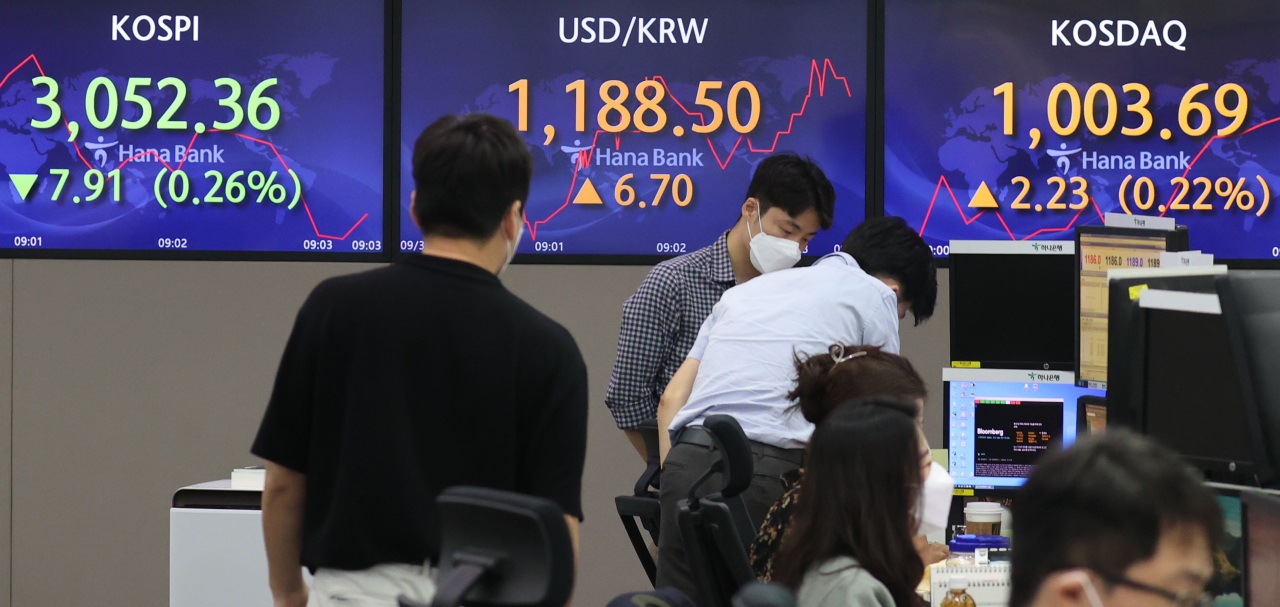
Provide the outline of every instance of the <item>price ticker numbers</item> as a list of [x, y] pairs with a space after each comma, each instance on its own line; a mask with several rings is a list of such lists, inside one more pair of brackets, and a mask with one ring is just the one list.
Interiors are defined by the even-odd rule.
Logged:
[[[889, 0], [886, 6], [886, 213], [904, 216], [937, 251], [950, 239], [1072, 239], [1075, 226], [1102, 224], [1106, 212], [1171, 217], [1190, 228], [1192, 247], [1228, 259], [1272, 258], [1280, 227], [1271, 223], [1271, 191], [1280, 176], [1280, 147], [1270, 144], [1280, 133], [1280, 57], [1270, 32], [1280, 25], [1280, 6], [1259, 0], [1236, 3], [1225, 13], [1206, 3], [1174, 2], [1147, 16], [1141, 3], [1078, 0], [1050, 5], [1012, 6], [992, 0], [982, 0], [974, 10], [961, 13], [942, 0]], [[997, 40], [1018, 52], [993, 53], [980, 40]]]
[[[711, 245], [738, 218], [755, 166], [771, 154], [791, 150], [814, 158], [838, 190], [834, 226], [814, 239], [813, 252], [830, 252], [865, 215], [866, 3], [828, 0], [803, 4], [777, 4], [746, 11], [728, 0], [667, 7], [636, 1], [611, 2], [605, 15], [583, 15], [567, 3], [513, 5], [485, 0], [465, 5], [437, 1], [405, 4], [402, 67], [402, 166], [408, 166], [412, 144], [424, 126], [442, 114], [483, 111], [508, 119], [524, 138], [534, 158], [533, 182], [525, 207], [526, 228], [517, 252], [538, 255], [637, 255], [670, 257]], [[408, 213], [412, 176], [401, 176], [401, 251], [418, 251], [421, 236]], [[485, 14], [484, 36], [474, 35], [475, 14]], [[743, 36], [743, 32], [768, 30], [767, 38]]]
[[[383, 81], [385, 16], [382, 3], [305, 2], [286, 0], [266, 6], [246, 0], [182, 2], [164, 8], [169, 14], [136, 14], [108, 4], [26, 3], [7, 8], [0, 30], [8, 51], [0, 51], [0, 123], [7, 127], [0, 144], [0, 250], [32, 248], [83, 251], [231, 252], [252, 255], [315, 252], [381, 252], [382, 225]], [[309, 15], [311, 27], [295, 27], [301, 13]]]

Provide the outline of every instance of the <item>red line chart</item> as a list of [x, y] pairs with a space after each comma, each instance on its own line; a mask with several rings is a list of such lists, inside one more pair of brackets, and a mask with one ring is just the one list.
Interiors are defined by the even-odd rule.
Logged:
[[[1262, 127], [1280, 121], [1280, 116], [1260, 123], [1241, 132], [1229, 135], [1215, 135], [1210, 138], [1188, 165], [1182, 176], [1185, 179], [1194, 165], [1209, 148], [1214, 140], [1229, 138], [1240, 137]], [[1172, 193], [1169, 199], [1164, 206], [1165, 210], [1158, 215], [1162, 217], [1171, 209], [1173, 200], [1178, 194], [1182, 185], [1178, 185]]]
[[[972, 217], [967, 217], [945, 176], [941, 176], [936, 187], [920, 229], [919, 234], [923, 237], [931, 214], [942, 188], [945, 187], [959, 214], [966, 226], [971, 224], [986, 212], [985, 210], [979, 212]], [[1043, 233], [1063, 232], [1071, 229], [1084, 211], [1087, 206], [1093, 206], [1100, 219], [1104, 219], [1102, 211], [1094, 198], [1089, 196], [1090, 205], [1082, 206], [1065, 227], [1051, 228], [1042, 228], [1020, 239], [1015, 236], [1003, 218], [999, 211], [993, 211], [997, 218], [1008, 234], [1011, 240], [1029, 240]]]
[[[706, 135], [707, 146], [721, 170], [725, 170], [743, 140], [746, 138], [748, 151], [759, 153], [773, 153], [781, 136], [791, 134], [796, 118], [803, 116], [813, 95], [816, 81], [819, 98], [824, 96], [829, 71], [829, 77], [840, 81], [848, 96], [853, 97], [846, 78], [838, 75], [829, 58], [825, 58], [820, 65], [817, 59], [811, 60], [808, 88], [800, 109], [791, 115], [786, 129], [778, 131], [773, 138], [772, 145], [767, 148], [756, 148], [746, 135], [740, 135], [722, 160], [709, 134]], [[597, 130], [594, 135], [589, 149], [578, 152], [578, 160], [575, 165], [568, 193], [563, 204], [545, 218], [531, 223], [526, 214], [524, 221], [532, 239], [536, 241], [538, 227], [548, 222], [566, 208], [570, 204], [573, 193], [577, 188], [577, 180], [579, 169], [585, 168], [589, 165], [600, 135], [607, 131]], [[706, 117], [702, 112], [689, 110], [673, 93], [662, 75], [656, 75], [645, 80], [653, 80], [661, 83], [665, 92], [686, 115], [698, 118], [702, 126], [706, 126]], [[621, 147], [621, 135], [615, 132], [615, 151]]]
[[[349, 229], [341, 236], [322, 234], [318, 228], [308, 204], [305, 195], [300, 195], [305, 211], [317, 237], [341, 241], [346, 239], [368, 216], [367, 212]], [[210, 129], [207, 133], [225, 132], [240, 138], [258, 143], [269, 147], [276, 158], [287, 171], [291, 170], [274, 144], [270, 142], [239, 133]], [[185, 163], [186, 156], [179, 162], [176, 169], [162, 159], [156, 152], [148, 150], [124, 160], [117, 168], [122, 169], [130, 162], [151, 155], [171, 171], [180, 170]], [[28, 62], [33, 62], [42, 77], [47, 75], [33, 53], [6, 74], [4, 78], [0, 80], [0, 90], [15, 72]], [[72, 143], [80, 159], [88, 169], [93, 169], [92, 165], [86, 160], [82, 153], [78, 142], [74, 141]], [[61, 112], [60, 102], [59, 109], [63, 117], [63, 124], [70, 135], [71, 131], [65, 112]], [[188, 149], [193, 145], [199, 134], [193, 134], [188, 145]]]

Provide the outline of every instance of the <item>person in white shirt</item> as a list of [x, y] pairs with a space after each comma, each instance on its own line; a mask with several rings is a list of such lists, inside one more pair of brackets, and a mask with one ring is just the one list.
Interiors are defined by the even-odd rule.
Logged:
[[658, 409], [659, 437], [663, 468], [660, 494], [661, 528], [672, 531], [659, 534], [657, 586], [673, 586], [694, 597], [698, 593], [678, 530], [676, 504], [717, 457], [709, 434], [701, 425], [709, 415], [730, 414], [740, 423], [753, 448], [755, 470], [752, 486], [741, 495], [752, 524], [759, 524], [770, 506], [785, 492], [782, 475], [798, 468], [814, 426], [792, 407], [788, 395], [795, 383], [795, 359], [823, 352], [833, 343], [877, 346], [895, 355], [899, 350], [898, 323], [910, 310], [917, 324], [933, 315], [938, 286], [931, 248], [899, 217], [883, 217], [865, 221], [849, 234], [839, 252], [827, 255], [810, 267], [780, 270], [727, 290], [702, 326], [690, 353], [665, 390]]

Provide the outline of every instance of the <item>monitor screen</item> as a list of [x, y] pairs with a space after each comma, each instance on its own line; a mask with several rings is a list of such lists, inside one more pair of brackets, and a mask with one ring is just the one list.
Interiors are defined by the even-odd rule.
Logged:
[[[1250, 576], [1246, 569], [1245, 551], [1250, 538], [1246, 538], [1244, 526], [1245, 517], [1241, 499], [1238, 491], [1218, 491], [1217, 500], [1223, 515], [1223, 528], [1222, 543], [1214, 559], [1216, 573], [1210, 591], [1214, 598], [1214, 607], [1242, 607], [1245, 585]], [[1259, 605], [1268, 603], [1254, 603]]]
[[1253, 605], [1280, 605], [1280, 498], [1273, 494], [1266, 495], [1252, 491], [1244, 494], [1246, 537], [1246, 580], [1249, 602]]
[[382, 253], [384, 216], [384, 2], [377, 0], [322, 2], [287, 0], [265, 3], [242, 0], [154, 2], [51, 1], [6, 3], [0, 30], [0, 210], [0, 255], [141, 256], [291, 256]]
[[808, 244], [808, 256], [832, 253], [865, 215], [867, 5], [864, 1], [824, 0], [800, 3], [756, 3], [745, 9], [739, 2], [660, 3], [629, 0], [602, 5], [568, 0], [518, 3], [479, 0], [472, 2], [405, 2], [403, 9], [400, 250], [420, 250], [422, 238], [410, 216], [412, 144], [424, 128], [445, 113], [488, 112], [509, 120], [519, 128], [535, 158], [532, 185], [525, 208], [526, 228], [516, 251], [528, 255], [674, 256], [708, 246], [738, 220], [755, 166], [774, 152], [791, 151], [813, 158], [832, 182], [837, 195], [833, 226]]
[[944, 368], [944, 396], [947, 407], [947, 423], [945, 427], [950, 472], [959, 487], [982, 488], [1016, 487], [1023, 484], [1039, 458], [1053, 446], [1073, 444], [1077, 436], [1079, 400], [1081, 396], [1103, 397], [1105, 391], [1075, 386], [1071, 372], [1060, 372]]
[[951, 246], [950, 292], [951, 310], [951, 359], [955, 367], [968, 362], [992, 368], [1072, 369], [1074, 365], [1074, 303], [1074, 242], [1033, 242], [1007, 243], [984, 241], [952, 241]]
[[1203, 314], [1150, 308], [1147, 312], [1147, 333], [1145, 371], [1145, 399], [1143, 410], [1145, 432], [1191, 460], [1210, 480], [1251, 483], [1253, 453], [1242, 394], [1226, 332], [1225, 322], [1221, 314]]
[[1274, 33], [1280, 25], [1280, 4], [1271, 0], [1204, 1], [1200, 0], [1072, 0], [1068, 2], [1011, 2], [1007, 0], [886, 0], [884, 106], [884, 213], [905, 217], [939, 253], [952, 239], [1070, 239], [1072, 226], [1103, 224], [1105, 212], [1172, 217], [1192, 230], [1191, 247], [1222, 258], [1277, 259], [1280, 224], [1271, 219], [1280, 182], [1280, 147], [1272, 144], [1280, 113], [1274, 71], [1280, 60]]
[[1151, 231], [1149, 235], [1097, 232], [1080, 233], [1077, 257], [1079, 261], [1078, 332], [1078, 378], [1081, 383], [1095, 382], [1097, 386], [1104, 388], [1107, 380], [1108, 322], [1109, 297], [1107, 275], [1108, 269], [1125, 268], [1159, 268], [1160, 254], [1167, 249], [1167, 232]]

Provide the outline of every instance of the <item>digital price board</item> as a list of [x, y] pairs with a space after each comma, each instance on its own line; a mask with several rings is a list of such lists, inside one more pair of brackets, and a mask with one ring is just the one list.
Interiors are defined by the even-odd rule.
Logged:
[[583, 2], [513, 3], [484, 0], [470, 3], [414, 2], [402, 7], [401, 251], [420, 251], [423, 239], [409, 215], [412, 144], [423, 128], [443, 114], [485, 111], [510, 120], [522, 132], [534, 156], [534, 178], [525, 211], [526, 230], [517, 252], [524, 254], [670, 256], [709, 245], [737, 220], [754, 167], [773, 152], [792, 151], [814, 158], [835, 186], [837, 198], [834, 226], [809, 243], [809, 255], [829, 254], [865, 216], [866, 2], [826, 0], [794, 3], [762, 2]]
[[384, 234], [384, 78], [386, 11], [382, 0], [330, 2], [221, 0], [168, 2], [54, 0], [6, 4], [0, 31], [0, 255], [44, 255], [60, 252], [74, 256], [254, 256], [322, 254], [382, 254]]
[[1280, 61], [1273, 33], [1280, 24], [1280, 5], [1260, 0], [1229, 2], [1072, 0], [1053, 4], [996, 0], [886, 0], [885, 127], [885, 213], [908, 218], [941, 257], [950, 239], [1071, 240], [1074, 226], [1102, 223], [1107, 212], [1169, 217], [1190, 228], [1190, 246], [1226, 259], [1280, 259], [1280, 226], [1272, 219], [1280, 174]]

